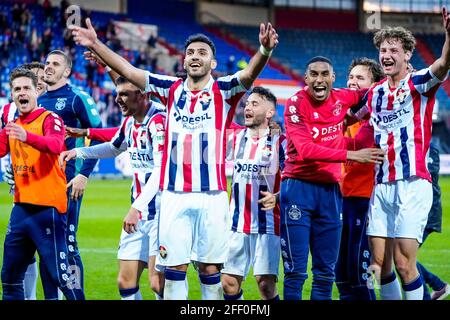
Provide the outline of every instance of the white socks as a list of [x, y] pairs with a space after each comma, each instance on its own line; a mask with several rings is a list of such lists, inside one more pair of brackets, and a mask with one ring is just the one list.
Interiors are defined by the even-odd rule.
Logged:
[[202, 300], [222, 300], [223, 296], [223, 291], [220, 279], [221, 274], [222, 273], [218, 272], [210, 275], [205, 275], [199, 274], [199, 277], [201, 286]]
[[188, 292], [186, 282], [186, 272], [181, 271], [173, 269], [165, 268], [165, 277], [164, 296], [164, 300], [187, 300], [188, 296]]
[[424, 290], [423, 282], [421, 277], [419, 273], [417, 278], [407, 284], [403, 284], [402, 286], [405, 293], [405, 299], [408, 300], [423, 300]]
[[388, 276], [384, 278], [380, 279], [381, 285], [380, 294], [381, 300], [402, 300], [402, 296], [400, 284], [396, 276], [395, 272], [393, 272]]
[[25, 274], [23, 284], [24, 282], [24, 290], [25, 300], [36, 300], [36, 288], [38, 276], [38, 272], [37, 263], [36, 261], [30, 265], [29, 264]]

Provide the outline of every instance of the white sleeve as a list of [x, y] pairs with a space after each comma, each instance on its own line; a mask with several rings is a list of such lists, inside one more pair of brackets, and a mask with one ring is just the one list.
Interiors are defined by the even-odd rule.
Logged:
[[142, 190], [141, 194], [136, 198], [132, 205], [132, 207], [136, 209], [141, 212], [145, 211], [148, 206], [149, 202], [154, 198], [159, 191], [160, 184], [160, 180], [161, 166], [155, 166], [152, 173], [149, 179], [146, 184]]
[[101, 144], [89, 147], [75, 148], [77, 158], [86, 159], [91, 159], [110, 158], [115, 157], [122, 152], [120, 149], [115, 148], [113, 144], [109, 142], [106, 142]]
[[426, 93], [436, 86], [437, 84], [438, 86], [448, 78], [448, 72], [446, 76], [443, 80], [441, 80], [435, 76], [432, 72], [430, 67], [428, 67], [413, 73], [411, 76], [412, 81], [414, 86], [418, 92], [422, 94]]
[[137, 197], [132, 205], [132, 207], [140, 211], [140, 212], [144, 211], [148, 204], [156, 195], [159, 190], [160, 182], [160, 176], [162, 160], [164, 142], [165, 136], [165, 114], [158, 114], [153, 117], [149, 123], [149, 127], [150, 135], [152, 143], [152, 150], [154, 163], [154, 167], [150, 177], [143, 189], [140, 195]]

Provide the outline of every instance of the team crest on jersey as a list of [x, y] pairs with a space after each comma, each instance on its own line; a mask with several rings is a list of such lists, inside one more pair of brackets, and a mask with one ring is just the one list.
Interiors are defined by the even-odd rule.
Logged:
[[66, 104], [67, 98], [57, 98], [57, 101], [55, 105], [55, 109], [58, 110], [63, 110], [65, 108]]
[[335, 103], [335, 109], [333, 111], [333, 115], [335, 116], [339, 116], [341, 114], [342, 110], [342, 105], [339, 100]]
[[162, 259], [166, 259], [167, 255], [167, 250], [164, 246], [160, 245], [159, 248], [159, 252], [160, 256]]
[[200, 103], [202, 106], [202, 110], [205, 111], [209, 106], [212, 99], [210, 94], [207, 92], [202, 92], [199, 98]]
[[143, 130], [138, 134], [137, 141], [139, 148], [139, 149], [143, 150], [147, 149], [147, 142], [148, 140], [147, 135], [147, 131]]
[[265, 147], [261, 149], [262, 154], [262, 158], [264, 159], [267, 159], [271, 157], [272, 152], [272, 148], [269, 146], [265, 146]]
[[396, 94], [396, 98], [399, 103], [402, 104], [404, 103], [407, 96], [408, 95], [405, 90], [404, 90], [400, 88], [397, 92]]
[[296, 206], [298, 205], [292, 205], [289, 211], [288, 210], [288, 214], [291, 220], [299, 220], [301, 217], [301, 210]]

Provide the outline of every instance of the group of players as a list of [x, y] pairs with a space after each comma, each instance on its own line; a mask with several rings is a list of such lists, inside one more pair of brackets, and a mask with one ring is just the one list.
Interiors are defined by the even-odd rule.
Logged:
[[[267, 88], [253, 87], [244, 105], [245, 127], [231, 123], [236, 107], [265, 66], [278, 42], [278, 35], [270, 23], [260, 25], [260, 47], [246, 68], [230, 76], [213, 79], [211, 73], [217, 66], [214, 43], [204, 35], [193, 35], [185, 42], [184, 78], [164, 76], [136, 68], [99, 41], [89, 18], [86, 28], [71, 26], [75, 43], [89, 48], [86, 56], [107, 67], [116, 86], [116, 100], [125, 118], [119, 128], [102, 129], [93, 99], [68, 84], [72, 62], [62, 51], [53, 51], [48, 55], [44, 66], [33, 64], [15, 69], [10, 75], [13, 103], [2, 108], [4, 128], [0, 133], [0, 157], [10, 152], [15, 186], [14, 204], [5, 240], [2, 279], [4, 300], [25, 298], [23, 279], [37, 249], [40, 256], [40, 270], [46, 299], [57, 299], [59, 289], [67, 299], [84, 299], [82, 266], [75, 238], [82, 195], [96, 159], [115, 156], [127, 150], [133, 171], [132, 204], [124, 220], [118, 253], [119, 265], [118, 285], [122, 299], [140, 300], [139, 281], [143, 268], [148, 267], [151, 286], [158, 299], [188, 299], [187, 266], [192, 262], [198, 271], [203, 299], [243, 299], [242, 283], [252, 265], [262, 300], [279, 300], [276, 284], [281, 254], [284, 270], [284, 299], [301, 299], [309, 252], [312, 256], [312, 281], [311, 299], [330, 300], [335, 277], [341, 299], [374, 299], [374, 293], [364, 281], [373, 269], [379, 278], [382, 299], [402, 299], [401, 289], [394, 270], [399, 274], [406, 299], [422, 300], [424, 293], [423, 281], [416, 267], [416, 255], [431, 206], [431, 177], [427, 169], [433, 107], [437, 88], [446, 78], [450, 63], [450, 18], [443, 8], [443, 20], [446, 36], [441, 57], [430, 67], [416, 72], [407, 68], [416, 42], [411, 33], [403, 28], [385, 28], [375, 33], [374, 42], [380, 53], [380, 65], [370, 59], [355, 59], [350, 68], [347, 89], [333, 89], [334, 75], [332, 61], [322, 56], [312, 58], [306, 65], [305, 87], [287, 101], [285, 111], [286, 136], [270, 121], [275, 113], [276, 98]], [[227, 143], [231, 146], [230, 158], [234, 164], [231, 196], [228, 200], [225, 170]], [[92, 140], [89, 147], [75, 146], [76, 137], [87, 136]], [[37, 87], [46, 88], [46, 93], [38, 93]], [[341, 180], [342, 162], [345, 169]]]

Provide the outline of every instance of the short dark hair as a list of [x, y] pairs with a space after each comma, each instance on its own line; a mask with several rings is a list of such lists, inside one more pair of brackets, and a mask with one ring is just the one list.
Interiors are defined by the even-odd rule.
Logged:
[[214, 57], [216, 56], [216, 48], [213, 42], [209, 37], [204, 34], [200, 33], [195, 34], [191, 35], [190, 35], [185, 42], [185, 46], [184, 47], [185, 51], [190, 44], [196, 42], [202, 42], [207, 44], [211, 49]]
[[274, 107], [276, 107], [277, 103], [277, 99], [275, 95], [268, 89], [260, 86], [256, 86], [251, 90], [250, 94], [254, 94], [252, 93], [258, 94], [263, 97], [268, 101], [272, 103], [273, 103]]
[[13, 87], [12, 84], [13, 81], [18, 78], [22, 77], [26, 77], [31, 79], [34, 87], [35, 87], [36, 89], [38, 80], [36, 74], [29, 70], [22, 67], [17, 67], [19, 68], [15, 68], [10, 74], [9, 81], [11, 88]]
[[115, 80], [115, 82], [116, 86], [121, 84], [130, 83], [131, 83], [127, 78], [120, 76]]
[[54, 54], [63, 56], [67, 66], [70, 69], [72, 69], [72, 61], [71, 59], [64, 51], [60, 50], [54, 50], [49, 53], [48, 53], [47, 57]]
[[362, 65], [368, 67], [369, 71], [371, 74], [372, 78], [372, 82], [378, 82], [384, 78], [385, 76], [383, 71], [382, 68], [379, 63], [372, 59], [371, 59], [365, 57], [361, 58], [357, 58], [352, 61], [350, 65], [348, 70], [348, 74], [350, 74], [351, 70], [355, 67], [359, 65]]
[[43, 63], [36, 61], [34, 61], [30, 63], [26, 63], [21, 66], [21, 67], [26, 69], [29, 70], [36, 69], [40, 69], [44, 70], [45, 69], [45, 65]]
[[403, 49], [407, 51], [413, 52], [415, 48], [416, 42], [415, 38], [410, 31], [402, 27], [386, 27], [376, 32], [373, 38], [373, 42], [377, 49], [380, 49], [381, 43], [385, 41], [385, 40], [394, 39], [401, 41]]
[[[119, 76], [115, 81], [115, 85], [117, 89], [117, 86], [124, 84], [131, 84], [136, 87], [137, 87], [136, 85], [132, 83], [129, 79], [125, 78], [126, 77]], [[138, 91], [142, 94], [144, 94], [140, 89], [139, 91], [139, 87], [136, 91]]]
[[322, 56], [315, 56], [308, 61], [306, 65], [306, 70], [307, 70], [310, 64], [317, 62], [323, 62], [328, 63], [331, 67], [333, 66], [332, 62], [329, 58]]

